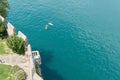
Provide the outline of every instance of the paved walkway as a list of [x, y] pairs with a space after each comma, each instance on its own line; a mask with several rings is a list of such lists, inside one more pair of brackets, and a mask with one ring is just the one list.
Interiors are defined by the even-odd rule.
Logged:
[[31, 79], [30, 72], [30, 64], [29, 66], [30, 63], [29, 58], [28, 58], [25, 56], [15, 54], [11, 54], [9, 55], [0, 55], [0, 60], [2, 60], [5, 64], [9, 64], [13, 66], [16, 65], [17, 65], [23, 69], [24, 69], [25, 73], [26, 71], [27, 79], [25, 80], [30, 80]]

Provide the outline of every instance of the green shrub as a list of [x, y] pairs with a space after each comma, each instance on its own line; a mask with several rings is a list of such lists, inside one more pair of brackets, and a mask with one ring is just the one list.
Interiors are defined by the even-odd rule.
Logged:
[[13, 65], [13, 70], [12, 71], [14, 75], [17, 80], [25, 80], [26, 79], [26, 75], [23, 69], [16, 65], [14, 67]]
[[19, 37], [15, 34], [13, 35], [9, 38], [7, 39], [7, 43], [8, 47], [12, 49], [13, 52], [20, 54], [24, 54], [25, 50], [25, 41], [21, 38]]
[[0, 19], [0, 33], [5, 31], [6, 27], [5, 29], [5, 23], [1, 21], [3, 20]]
[[14, 66], [13, 67], [13, 72], [15, 73], [20, 70], [22, 69], [17, 65], [16, 65]]
[[6, 17], [8, 13], [9, 5], [8, 0], [0, 0], [0, 15], [4, 17], [5, 18]]
[[20, 71], [17, 76], [17, 80], [25, 80], [26, 78], [25, 73], [24, 75], [24, 71]]
[[1, 18], [0, 21], [0, 37], [2, 38], [4, 35], [6, 31], [6, 26], [4, 22], [2, 22]]

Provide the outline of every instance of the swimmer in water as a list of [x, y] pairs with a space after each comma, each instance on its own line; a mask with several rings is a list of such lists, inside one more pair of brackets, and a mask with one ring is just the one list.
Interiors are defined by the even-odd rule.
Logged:
[[48, 29], [48, 25], [46, 25], [45, 27], [46, 31]]

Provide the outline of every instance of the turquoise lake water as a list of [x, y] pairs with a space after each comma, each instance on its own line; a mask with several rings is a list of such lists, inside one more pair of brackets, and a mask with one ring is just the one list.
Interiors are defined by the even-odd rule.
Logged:
[[[17, 28], [15, 29], [20, 30], [25, 33], [28, 37], [29, 41], [32, 46], [33, 50], [39, 50], [41, 54], [42, 60], [42, 64], [41, 66], [42, 70], [42, 74], [44, 78], [44, 80], [120, 80], [120, 0], [9, 0], [10, 4], [9, 16], [6, 18]], [[53, 26], [49, 26], [47, 30], [43, 29], [48, 22], [52, 22], [54, 24]]]

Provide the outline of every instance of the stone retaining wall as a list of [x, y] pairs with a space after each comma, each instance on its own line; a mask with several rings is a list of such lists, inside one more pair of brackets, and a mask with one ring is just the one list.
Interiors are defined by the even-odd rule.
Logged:
[[32, 80], [42, 80], [44, 79], [40, 77], [37, 73], [35, 68], [35, 64], [32, 56], [32, 49], [30, 43], [28, 46], [28, 51], [29, 55], [28, 55], [30, 59], [30, 70], [31, 68], [30, 73], [31, 77], [32, 75]]
[[[18, 31], [18, 36], [22, 38], [25, 42], [26, 43], [25, 56], [29, 58], [30, 62], [30, 66], [29, 64], [30, 68], [30, 72], [31, 78], [30, 80], [43, 80], [43, 78], [39, 76], [36, 72], [35, 65], [32, 55], [32, 50], [31, 46], [28, 42], [27, 36], [20, 31]], [[8, 22], [6, 22], [7, 30], [8, 36], [10, 36], [16, 33], [17, 35], [15, 27], [10, 23]], [[0, 18], [4, 23], [5, 21], [5, 20], [1, 15]]]
[[8, 36], [10, 36], [16, 33], [16, 29], [15, 28], [11, 23], [7, 22], [6, 24], [7, 26], [7, 30]]
[[20, 31], [18, 31], [18, 36], [22, 38], [25, 42], [26, 45], [28, 45], [28, 40], [25, 34], [24, 34]]
[[[32, 54], [31, 45], [29, 43], [28, 47], [28, 51], [29, 55], [28, 55], [30, 59], [30, 75], [33, 76], [35, 72], [35, 66], [33, 61]], [[33, 80], [32, 77], [30, 78]]]

